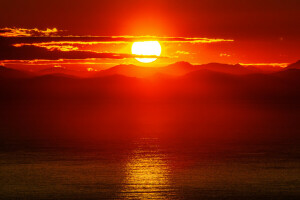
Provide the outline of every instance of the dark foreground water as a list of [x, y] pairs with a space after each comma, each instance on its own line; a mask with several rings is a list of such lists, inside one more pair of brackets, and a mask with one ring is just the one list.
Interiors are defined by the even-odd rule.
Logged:
[[0, 157], [0, 199], [300, 199], [300, 148], [296, 145], [280, 144], [282, 145], [244, 144], [204, 144], [199, 141], [170, 141], [153, 138], [141, 138], [132, 140], [107, 141], [79, 148], [74, 144], [67, 147], [51, 146], [43, 147], [10, 149], [1, 150]]

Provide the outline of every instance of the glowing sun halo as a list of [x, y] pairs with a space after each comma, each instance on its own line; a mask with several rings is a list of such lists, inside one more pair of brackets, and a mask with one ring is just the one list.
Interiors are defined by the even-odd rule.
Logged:
[[[134, 42], [132, 46], [132, 54], [138, 55], [153, 56], [160, 56], [161, 54], [161, 46], [159, 42], [157, 41], [145, 41], [143, 42]], [[137, 60], [144, 63], [149, 63], [153, 62], [158, 59], [156, 58], [136, 58], [136, 60]]]

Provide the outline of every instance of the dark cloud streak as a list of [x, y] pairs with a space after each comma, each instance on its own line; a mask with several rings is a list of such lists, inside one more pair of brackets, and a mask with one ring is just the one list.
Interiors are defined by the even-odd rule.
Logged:
[[[48, 60], [69, 59], [105, 58], [115, 59], [134, 58], [153, 58], [158, 56], [139, 56], [131, 54], [109, 53], [101, 53], [93, 51], [84, 50], [68, 49], [65, 52], [57, 47], [63, 47], [67, 44], [86, 44], [109, 43], [130, 43], [138, 41], [153, 41], [186, 43], [209, 43], [234, 41], [232, 40], [221, 39], [199, 38], [175, 37], [165, 37], [143, 36], [41, 36], [31, 36], [32, 32], [40, 32], [44, 34], [55, 32], [57, 32], [57, 29], [48, 29], [45, 31], [34, 29], [27, 31], [27, 29], [10, 29], [2, 29], [2, 31], [9, 31], [14, 33], [12, 34], [19, 34], [28, 33], [30, 36], [19, 36], [9, 35], [6, 37], [0, 37], [0, 60], [27, 60], [44, 59]], [[54, 45], [56, 48], [49, 49], [47, 45]]]
[[232, 39], [208, 38], [199, 38], [177, 37], [162, 37], [142, 36], [138, 37], [132, 36], [61, 36], [59, 37], [0, 37], [0, 40], [8, 45], [24, 43], [27, 44], [37, 43], [41, 43], [60, 42], [65, 43], [80, 42], [84, 43], [91, 42], [99, 43], [104, 42], [102, 43], [109, 42], [118, 43], [118, 42], [122, 43], [141, 41], [148, 41], [155, 40], [163, 42], [188, 42], [195, 43], [199, 42], [200, 43], [223, 42], [232, 42], [233, 40]]
[[33, 46], [24, 46], [20, 47], [6, 46], [1, 46], [0, 44], [0, 60], [32, 60], [39, 59], [48, 60], [71, 59], [79, 59], [98, 58], [119, 59], [130, 58], [134, 58], [138, 57], [142, 58], [157, 57], [155, 56], [141, 56], [130, 54], [107, 53], [102, 53], [91, 51], [65, 51], [53, 50], [49, 50], [45, 48]]

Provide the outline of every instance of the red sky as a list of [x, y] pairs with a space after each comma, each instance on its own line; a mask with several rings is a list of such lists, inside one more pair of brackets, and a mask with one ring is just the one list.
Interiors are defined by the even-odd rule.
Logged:
[[[36, 28], [43, 30], [50, 28], [65, 31], [57, 34], [80, 36], [143, 36], [148, 35], [162, 37], [202, 38], [232, 40], [231, 42], [195, 43], [178, 41], [174, 42], [162, 42], [163, 56], [169, 58], [161, 58], [151, 65], [162, 65], [182, 60], [194, 63], [220, 62], [225, 63], [291, 63], [299, 60], [300, 32], [300, 2], [296, 0], [222, 0], [199, 0], [195, 1], [189, 0], [153, 0], [149, 1], [135, 0], [89, 0], [79, 1], [57, 0], [11, 0], [0, 2], [0, 28], [25, 28], [29, 29]], [[130, 54], [131, 41], [123, 43], [100, 43], [92, 45], [75, 45], [78, 50], [91, 50], [102, 53], [125, 54]], [[97, 63], [105, 63], [110, 64], [127, 63], [140, 64], [132, 58], [127, 58], [120, 59], [108, 58], [102, 59], [98, 58]]]

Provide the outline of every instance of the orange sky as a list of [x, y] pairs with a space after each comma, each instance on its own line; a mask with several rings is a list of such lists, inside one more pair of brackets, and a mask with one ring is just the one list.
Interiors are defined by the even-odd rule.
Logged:
[[[165, 65], [179, 61], [185, 61], [196, 64], [213, 62], [230, 63], [243, 63], [247, 64], [258, 63], [291, 63], [299, 60], [300, 29], [298, 25], [300, 20], [299, 8], [300, 4], [298, 0], [288, 0], [284, 1], [274, 0], [254, 1], [229, 0], [225, 1], [209, 0], [201, 0], [197, 1], [185, 0], [161, 1], [155, 0], [151, 1], [133, 0], [124, 1], [118, 0], [89, 0], [72, 2], [65, 0], [54, 0], [48, 1], [30, 0], [26, 1], [16, 0], [0, 2], [0, 36], [9, 36], [10, 39], [0, 37], [0, 52], [6, 52], [0, 59], [2, 64], [17, 63], [27, 58], [34, 64], [39, 63], [31, 61], [38, 59], [49, 60], [48, 65], [56, 65], [58, 59], [69, 59], [59, 64], [68, 64], [72, 63], [92, 65], [97, 68], [122, 64], [141, 64], [130, 55], [132, 42], [136, 40], [144, 40], [138, 36], [155, 36], [154, 39], [161, 41], [163, 57], [148, 65], [155, 66]], [[44, 36], [65, 36], [65, 40], [50, 44], [49, 38], [45, 40]], [[36, 42], [30, 41], [31, 36], [42, 37]], [[105, 40], [88, 36], [109, 36]], [[51, 54], [58, 54], [61, 50], [65, 51], [60, 58]], [[75, 41], [70, 36], [80, 36]], [[118, 40], [110, 36], [121, 36]], [[27, 52], [28, 57], [24, 56], [23, 50]], [[6, 45], [16, 45], [13, 49]], [[18, 36], [23, 38], [14, 38]]]

